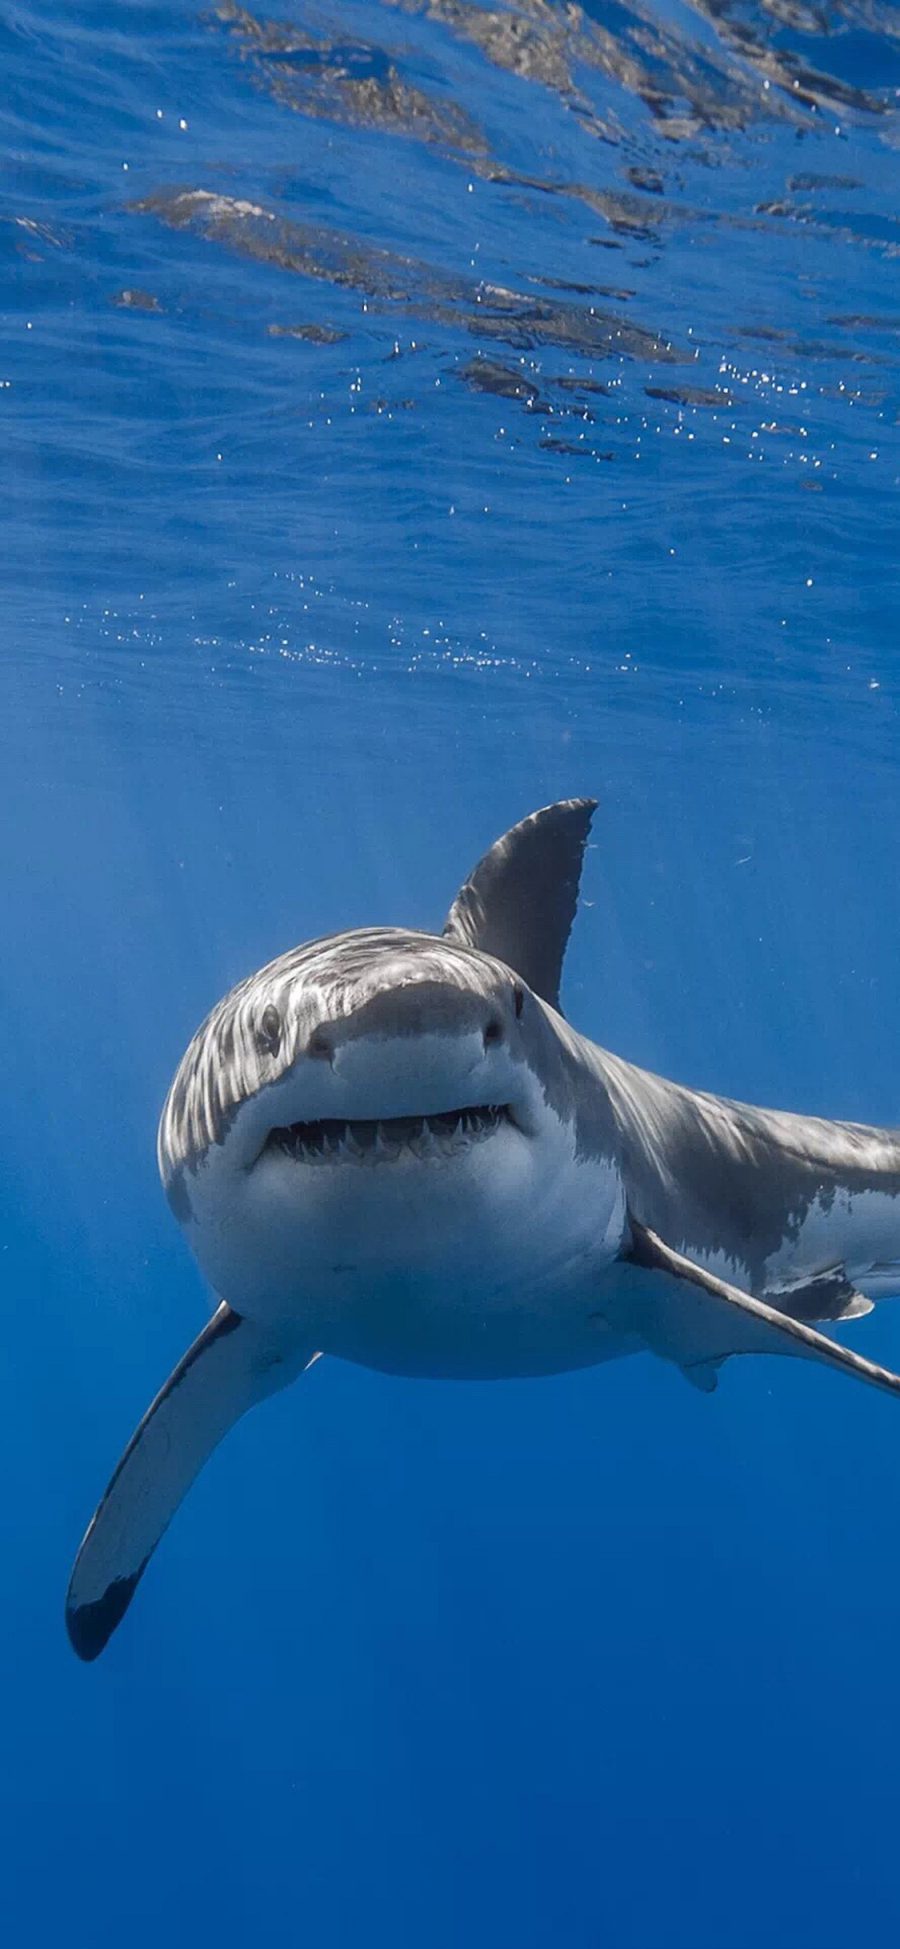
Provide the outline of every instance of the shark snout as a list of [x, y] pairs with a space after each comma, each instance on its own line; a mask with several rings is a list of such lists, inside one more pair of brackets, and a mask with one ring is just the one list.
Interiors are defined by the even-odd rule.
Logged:
[[342, 1009], [320, 1019], [309, 1033], [291, 1084], [285, 1086], [293, 1106], [287, 1123], [327, 1118], [373, 1119], [440, 1114], [486, 1105], [511, 1106], [521, 1093], [521, 1066], [514, 1045], [518, 1025], [515, 987], [511, 981], [467, 987], [451, 981], [410, 979], [384, 978], [376, 989], [362, 987], [361, 998], [346, 997]]
[[475, 1061], [483, 1051], [500, 1049], [507, 1040], [511, 1021], [515, 1019], [516, 1003], [512, 989], [509, 997], [480, 994], [451, 983], [406, 981], [368, 995], [348, 1012], [319, 1022], [308, 1038], [306, 1055], [327, 1062], [339, 1070], [352, 1063], [352, 1054], [361, 1042], [384, 1042], [408, 1038], [422, 1041], [434, 1038], [466, 1046]]

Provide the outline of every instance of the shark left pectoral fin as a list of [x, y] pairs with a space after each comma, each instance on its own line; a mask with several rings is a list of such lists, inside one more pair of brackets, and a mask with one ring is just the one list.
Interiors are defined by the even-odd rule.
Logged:
[[180, 1361], [142, 1419], [123, 1454], [78, 1551], [67, 1595], [66, 1622], [73, 1649], [86, 1662], [97, 1657], [124, 1615], [148, 1560], [195, 1477], [227, 1431], [249, 1408], [287, 1384], [316, 1356], [310, 1349], [300, 1354], [295, 1347], [281, 1348], [223, 1303]]
[[636, 1324], [648, 1347], [679, 1365], [688, 1380], [708, 1393], [716, 1386], [717, 1368], [733, 1353], [785, 1354], [815, 1360], [900, 1398], [900, 1376], [835, 1342], [803, 1320], [790, 1317], [766, 1301], [751, 1296], [713, 1274], [667, 1244], [654, 1233], [632, 1219], [630, 1249], [623, 1257], [624, 1263], [651, 1277], [640, 1281], [635, 1306]]

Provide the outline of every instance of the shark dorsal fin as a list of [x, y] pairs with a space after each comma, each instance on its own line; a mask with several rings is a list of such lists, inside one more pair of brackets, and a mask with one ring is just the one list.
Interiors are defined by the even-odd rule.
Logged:
[[443, 931], [445, 937], [495, 956], [523, 978], [535, 993], [557, 1010], [563, 958], [575, 914], [584, 850], [597, 801], [590, 799], [570, 799], [535, 812], [507, 832], [485, 854], [456, 897]]

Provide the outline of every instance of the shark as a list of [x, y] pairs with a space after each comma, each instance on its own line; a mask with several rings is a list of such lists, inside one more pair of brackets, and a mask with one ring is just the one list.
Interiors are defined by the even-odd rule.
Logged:
[[158, 1163], [166, 1196], [217, 1302], [211, 1317], [173, 1370], [127, 1445], [78, 1551], [65, 1606], [69, 1638], [81, 1660], [94, 1660], [122, 1619], [153, 1551], [196, 1475], [230, 1427], [251, 1407], [299, 1379], [322, 1354], [408, 1378], [535, 1378], [649, 1352], [675, 1364], [698, 1390], [712, 1392], [724, 1362], [738, 1354], [784, 1354], [816, 1362], [900, 1397], [900, 1377], [833, 1338], [822, 1326], [854, 1321], [900, 1288], [900, 1132], [745, 1105], [658, 1077], [606, 1051], [570, 1026], [560, 1008], [560, 982], [596, 800], [574, 797], [530, 814], [491, 846], [455, 897], [441, 934], [379, 926], [332, 934], [282, 954], [226, 994], [190, 1041], [167, 1095], [158, 1130]]

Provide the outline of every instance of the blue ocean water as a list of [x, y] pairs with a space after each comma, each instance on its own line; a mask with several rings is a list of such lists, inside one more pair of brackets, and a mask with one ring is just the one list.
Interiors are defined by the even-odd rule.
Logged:
[[[329, 1361], [235, 1429], [191, 1493], [104, 1659], [79, 1667], [64, 1637], [61, 1602], [75, 1544], [131, 1428], [207, 1313], [207, 1296], [157, 1186], [153, 1131], [169, 1078], [195, 1025], [229, 984], [296, 940], [368, 920], [435, 926], [484, 846], [532, 807], [578, 792], [601, 800], [564, 987], [568, 1014], [606, 1047], [699, 1087], [829, 1115], [898, 1124], [898, 492], [900, 480], [900, 11], [887, 0], [514, 0], [273, 1], [273, 17], [236, 5], [28, 2], [3, 17], [2, 615], [3, 1151], [3, 1913], [10, 1940], [31, 1945], [290, 1944], [373, 1949], [839, 1949], [897, 1941], [900, 1422], [891, 1401], [795, 1362], [733, 1361], [709, 1400], [650, 1358], [549, 1381], [488, 1386], [400, 1382]], [[900, 1365], [900, 1321], [888, 1302], [853, 1331], [862, 1351]]]

